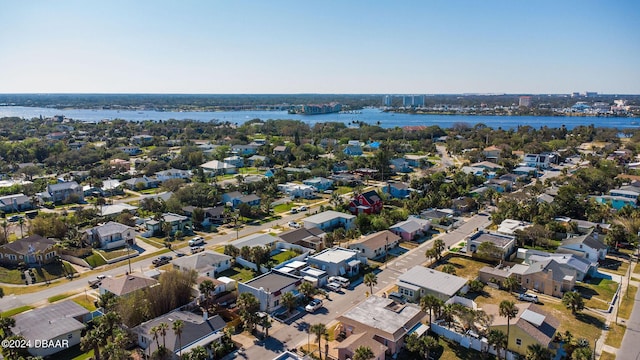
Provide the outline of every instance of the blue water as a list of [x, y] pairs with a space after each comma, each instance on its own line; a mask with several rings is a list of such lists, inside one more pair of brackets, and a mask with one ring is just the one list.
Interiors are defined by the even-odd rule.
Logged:
[[38, 117], [50, 117], [56, 115], [62, 115], [75, 120], [90, 122], [98, 122], [102, 120], [124, 119], [129, 121], [162, 120], [176, 119], [181, 120], [211, 121], [215, 120], [239, 124], [257, 118], [262, 120], [277, 119], [289, 119], [300, 120], [311, 126], [317, 123], [328, 122], [342, 122], [348, 125], [353, 122], [363, 122], [374, 125], [378, 124], [384, 128], [421, 125], [437, 125], [443, 128], [448, 128], [457, 123], [467, 123], [471, 125], [481, 123], [492, 128], [501, 128], [506, 129], [515, 128], [521, 125], [528, 125], [538, 128], [544, 126], [555, 128], [564, 125], [568, 130], [577, 126], [593, 124], [597, 127], [628, 128], [639, 128], [640, 119], [632, 118], [576, 117], [503, 116], [465, 115], [420, 115], [385, 113], [377, 109], [365, 109], [356, 114], [329, 114], [308, 116], [293, 114], [289, 114], [285, 111], [234, 111], [212, 112], [171, 112], [124, 110], [57, 109], [45, 108], [10, 106], [0, 106], [0, 117], [7, 117], [14, 116], [26, 119]]

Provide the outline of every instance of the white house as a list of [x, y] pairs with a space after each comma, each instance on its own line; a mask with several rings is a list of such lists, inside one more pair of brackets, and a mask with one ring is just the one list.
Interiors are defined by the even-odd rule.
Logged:
[[399, 276], [397, 281], [398, 291], [412, 301], [417, 301], [424, 296], [428, 294], [432, 295], [444, 301], [446, 301], [460, 291], [465, 292], [467, 280], [464, 278], [442, 272], [422, 266], [415, 266]]
[[329, 276], [345, 276], [350, 277], [359, 273], [360, 265], [364, 262], [366, 265], [366, 258], [361, 255], [359, 251], [337, 247], [329, 248], [307, 258], [307, 263], [310, 265], [322, 270], [326, 271]]
[[112, 249], [120, 247], [123, 247], [128, 244], [134, 246], [136, 233], [135, 229], [126, 225], [111, 221], [108, 223], [94, 227], [85, 231], [86, 241], [92, 244], [99, 243], [101, 248], [106, 249]]
[[246, 292], [254, 295], [260, 301], [260, 310], [272, 312], [278, 309], [282, 306], [280, 299], [284, 293], [297, 291], [297, 287], [302, 283], [302, 278], [297, 276], [280, 272], [275, 269], [267, 273], [250, 280], [245, 283], [238, 283], [238, 293], [241, 294]]
[[238, 172], [236, 167], [225, 162], [220, 161], [216, 160], [213, 160], [200, 165], [204, 170], [214, 175], [234, 174]]
[[214, 278], [216, 274], [225, 271], [231, 267], [231, 256], [210, 251], [205, 251], [188, 256], [176, 258], [171, 263], [175, 269], [186, 271], [195, 270], [198, 274]]
[[278, 190], [284, 193], [293, 198], [303, 198], [307, 199], [315, 197], [315, 188], [311, 186], [302, 184], [290, 183], [286, 183], [284, 184], [277, 184]]
[[186, 170], [172, 169], [168, 169], [170, 170], [165, 170], [157, 172], [154, 176], [161, 182], [172, 179], [189, 179], [191, 176], [191, 172]]
[[466, 238], [467, 248], [467, 253], [469, 254], [476, 253], [482, 243], [489, 242], [491, 243], [501, 251], [501, 259], [507, 259], [515, 250], [516, 240], [514, 236], [487, 232], [481, 230], [471, 235]]
[[355, 226], [355, 222], [356, 216], [340, 212], [329, 210], [303, 219], [305, 228], [310, 228], [314, 227], [319, 228], [324, 231], [328, 231], [340, 226], [345, 228], [345, 230], [349, 230]]
[[564, 253], [572, 253], [586, 258], [590, 260], [603, 260], [606, 258], [608, 247], [604, 242], [599, 239], [599, 235], [592, 230], [592, 231], [585, 235], [570, 237], [562, 241], [562, 244], [558, 247], [557, 252]]
[[376, 259], [387, 255], [388, 250], [398, 246], [400, 240], [400, 236], [388, 230], [384, 230], [366, 236], [353, 242], [348, 245], [349, 249], [360, 251], [365, 256], [369, 259]]

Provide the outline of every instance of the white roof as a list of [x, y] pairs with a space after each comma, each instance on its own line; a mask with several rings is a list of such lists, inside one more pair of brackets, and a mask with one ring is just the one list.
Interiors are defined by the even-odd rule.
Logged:
[[231, 244], [239, 249], [245, 246], [253, 247], [256, 246], [263, 246], [275, 243], [278, 239], [268, 234], [264, 234], [258, 233], [259, 234], [254, 234], [243, 237], [236, 241], [233, 241]]
[[541, 326], [545, 319], [545, 316], [541, 314], [535, 312], [528, 309], [524, 310], [520, 317], [525, 320], [537, 326]]
[[200, 165], [200, 167], [206, 169], [212, 169], [216, 170], [223, 169], [229, 169], [236, 168], [236, 167], [227, 163], [220, 161], [216, 160], [213, 160]]
[[327, 263], [334, 263], [338, 264], [351, 259], [357, 259], [358, 251], [346, 249], [342, 248], [336, 247], [334, 248], [326, 249], [311, 257], [317, 260]]
[[454, 295], [467, 284], [467, 280], [463, 278], [418, 265], [410, 269], [405, 273], [400, 275], [398, 278], [398, 284], [402, 286], [405, 284], [409, 284], [450, 296]]
[[137, 209], [137, 207], [124, 203], [119, 203], [121, 204], [105, 205], [101, 206], [100, 211], [102, 216], [106, 216], [118, 214], [126, 210], [132, 211]]
[[336, 218], [353, 219], [356, 217], [350, 214], [329, 210], [318, 214], [310, 216], [304, 219], [305, 222], [317, 223], [318, 224], [324, 223], [332, 220]]

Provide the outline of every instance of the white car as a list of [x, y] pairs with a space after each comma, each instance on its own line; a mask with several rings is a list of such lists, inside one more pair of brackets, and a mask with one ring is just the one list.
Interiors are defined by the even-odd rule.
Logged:
[[303, 212], [308, 210], [306, 206], [302, 206], [298, 208], [298, 211]]
[[331, 282], [326, 285], [326, 287], [330, 290], [336, 292], [340, 292], [342, 287], [340, 284], [333, 282]]
[[306, 311], [312, 313], [321, 308], [323, 304], [322, 300], [318, 299], [313, 299], [305, 308]]
[[522, 301], [526, 301], [534, 303], [538, 303], [538, 299], [537, 295], [536, 295], [525, 293], [521, 294], [520, 294], [518, 298]]
[[191, 253], [193, 254], [204, 251], [205, 250], [204, 246], [194, 246], [190, 248]]
[[301, 227], [298, 223], [294, 221], [290, 221], [288, 224], [288, 226], [291, 228], [293, 228], [297, 229]]

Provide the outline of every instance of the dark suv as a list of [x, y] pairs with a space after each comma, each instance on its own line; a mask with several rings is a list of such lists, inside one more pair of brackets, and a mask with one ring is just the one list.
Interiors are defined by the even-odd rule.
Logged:
[[158, 267], [169, 263], [169, 262], [172, 258], [169, 256], [161, 256], [158, 258], [153, 260], [152, 263], [154, 266]]

